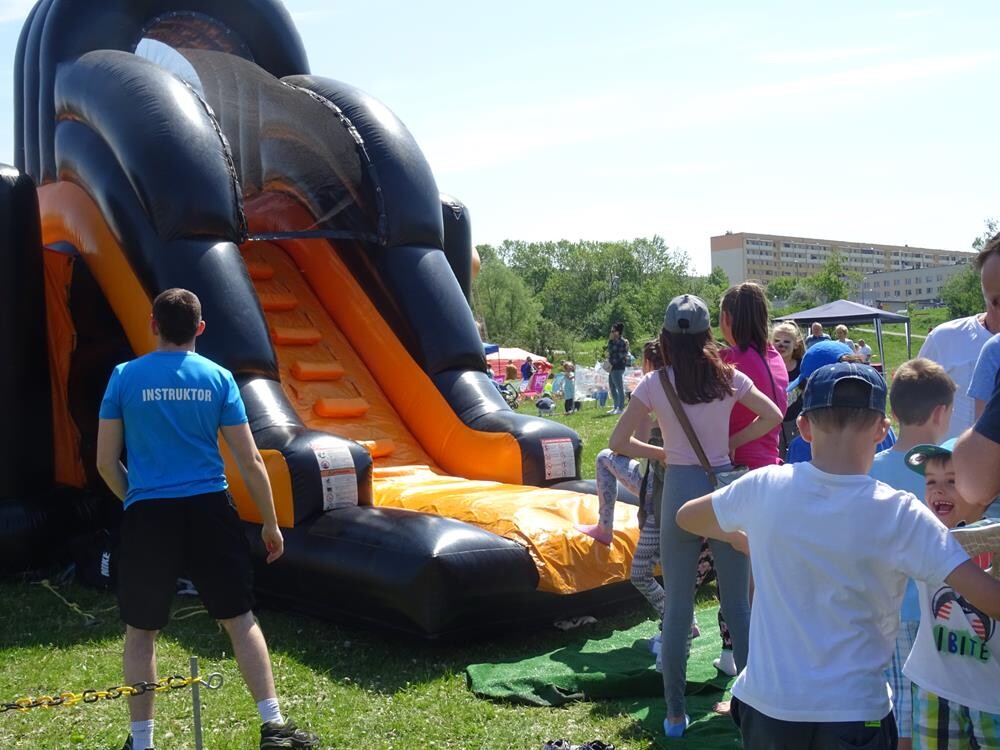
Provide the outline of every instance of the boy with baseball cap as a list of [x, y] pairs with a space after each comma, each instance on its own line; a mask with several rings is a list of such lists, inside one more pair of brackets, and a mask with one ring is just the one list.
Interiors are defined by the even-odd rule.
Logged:
[[885, 417], [886, 387], [882, 377], [868, 365], [838, 362], [816, 370], [806, 385], [799, 425], [803, 437], [812, 444], [812, 462], [762, 468], [709, 495], [688, 502], [677, 512], [677, 523], [687, 530], [753, 549], [751, 563], [756, 584], [747, 665], [733, 687], [732, 715], [741, 729], [745, 749], [800, 750], [846, 746], [894, 748], [896, 731], [884, 669], [892, 653], [906, 579], [945, 581], [983, 612], [995, 617], [1000, 611], [1000, 584], [981, 571], [928, 508], [910, 493], [898, 491], [869, 477], [875, 446], [883, 440], [890, 425]]
[[[918, 749], [957, 750], [1000, 747], [1000, 660], [997, 653], [998, 619], [985, 613], [943, 581], [918, 583], [920, 625], [903, 672], [912, 682], [913, 747]], [[984, 508], [966, 501], [956, 490], [952, 452], [956, 439], [951, 439], [939, 445], [925, 444], [915, 446], [905, 456], [906, 465], [925, 483], [924, 500], [942, 524], [953, 531], [969, 554], [977, 555], [976, 562], [985, 569], [1000, 562], [1000, 520], [980, 522]], [[994, 556], [985, 550], [998, 550]]]
[[[809, 377], [822, 367], [840, 362], [854, 356], [852, 347], [839, 341], [825, 340], [815, 344], [807, 350], [800, 364], [799, 376], [791, 381], [787, 388], [789, 395], [799, 388], [804, 389]], [[785, 457], [785, 463], [796, 463], [811, 460], [811, 445], [798, 434], [788, 445]], [[894, 445], [896, 437], [890, 426], [884, 440], [876, 447], [876, 451], [887, 450]]]

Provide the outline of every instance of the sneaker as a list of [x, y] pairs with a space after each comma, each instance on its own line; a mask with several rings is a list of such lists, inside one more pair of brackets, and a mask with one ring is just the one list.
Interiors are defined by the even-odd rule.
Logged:
[[661, 650], [662, 646], [662, 633], [658, 633], [649, 640], [649, 647], [650, 651], [654, 654], [659, 654]]
[[682, 737], [686, 729], [690, 724], [690, 719], [688, 715], [685, 715], [683, 722], [679, 722], [675, 724], [669, 723], [669, 718], [665, 718], [663, 723], [665, 736], [671, 738], [677, 738]]
[[303, 749], [314, 748], [319, 745], [319, 737], [315, 734], [298, 728], [289, 718], [283, 724], [276, 722], [266, 722], [261, 725], [260, 750], [265, 750], [276, 748], [284, 748]]
[[[124, 746], [123, 744], [122, 750], [134, 750], [133, 743], [133, 739], [132, 735], [129, 735], [126, 740]], [[145, 750], [155, 750], [152, 748], [148, 748]]]
[[737, 672], [733, 652], [727, 649], [723, 649], [719, 658], [713, 659], [713, 664], [718, 670], [731, 677], [736, 676]]

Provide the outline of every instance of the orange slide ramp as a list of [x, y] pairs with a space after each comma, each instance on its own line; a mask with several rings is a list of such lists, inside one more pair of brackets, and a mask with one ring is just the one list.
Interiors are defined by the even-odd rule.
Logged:
[[[277, 356], [283, 387], [303, 422], [312, 429], [348, 438], [367, 446], [375, 462], [373, 496], [375, 505], [401, 508], [454, 518], [519, 542], [527, 548], [538, 570], [540, 591], [572, 593], [627, 579], [639, 531], [634, 508], [620, 504], [616, 507], [614, 543], [605, 547], [573, 529], [575, 523], [593, 523], [597, 516], [597, 497], [565, 491], [523, 486], [504, 481], [503, 468], [496, 469], [498, 452], [509, 460], [518, 447], [510, 435], [478, 433], [463, 425], [430, 381], [409, 356], [342, 262], [323, 240], [252, 241], [243, 246], [244, 257], [266, 317]], [[241, 513], [252, 518], [252, 509], [241, 503]], [[479, 480], [450, 476], [457, 470]]]

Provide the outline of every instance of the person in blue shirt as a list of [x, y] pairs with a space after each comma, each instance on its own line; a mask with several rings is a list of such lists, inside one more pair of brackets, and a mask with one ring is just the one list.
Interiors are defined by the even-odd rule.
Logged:
[[[947, 437], [956, 387], [955, 383], [942, 366], [924, 357], [904, 362], [896, 371], [889, 392], [891, 409], [900, 429], [898, 439], [892, 448], [876, 454], [869, 476], [896, 489], [909, 492], [919, 498], [924, 497], [924, 479], [905, 463], [907, 452], [918, 445], [938, 445]], [[885, 674], [893, 691], [893, 710], [899, 734], [899, 750], [909, 750], [912, 746], [912, 728], [913, 708], [911, 684], [903, 673], [903, 666], [913, 646], [920, 620], [919, 599], [914, 581], [909, 578], [900, 615], [900, 625], [891, 662]]]
[[[261, 535], [270, 564], [283, 554], [283, 538], [277, 523], [268, 476], [251, 434], [241, 396], [231, 373], [195, 352], [195, 340], [205, 329], [199, 298], [185, 289], [168, 289], [154, 299], [151, 328], [159, 343], [155, 351], [114, 368], [100, 407], [96, 468], [112, 492], [124, 501], [118, 585], [119, 607], [126, 626], [124, 673], [126, 684], [156, 681], [155, 638], [167, 622], [178, 575], [186, 570], [197, 587], [207, 612], [222, 623], [232, 642], [234, 655], [262, 718], [260, 748], [314, 748], [320, 740], [282, 717], [275, 691], [270, 659], [264, 636], [252, 613], [252, 572], [249, 547], [241, 522], [231, 500], [218, 443], [219, 431], [230, 449], [263, 520]], [[145, 750], [153, 747], [153, 692], [129, 697], [131, 732], [122, 750]], [[127, 457], [127, 470], [121, 460], [123, 447]]]
[[[828, 339], [819, 341], [808, 348], [800, 363], [799, 376], [790, 382], [787, 388], [788, 393], [791, 394], [800, 387], [804, 390], [806, 383], [811, 375], [822, 367], [844, 361], [860, 361], [859, 357], [853, 353], [853, 347], [838, 341]], [[810, 444], [799, 435], [789, 442], [784, 463], [797, 463], [811, 461], [812, 455]], [[891, 448], [897, 440], [891, 426], [884, 440], [876, 447], [876, 451], [882, 451]], [[793, 400], [790, 396], [789, 401]]]

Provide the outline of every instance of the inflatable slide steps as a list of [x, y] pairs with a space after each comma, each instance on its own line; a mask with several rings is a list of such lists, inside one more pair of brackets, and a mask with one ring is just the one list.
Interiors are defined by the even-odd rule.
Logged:
[[304, 423], [311, 428], [357, 441], [366, 447], [379, 464], [427, 464], [430, 460], [408, 432], [351, 347], [332, 322], [292, 261], [280, 248], [263, 241], [243, 246], [244, 257], [268, 324], [286, 391]]
[[258, 241], [243, 245], [244, 258], [258, 294], [275, 347], [284, 388], [304, 423], [313, 429], [352, 439], [368, 446], [374, 458], [373, 501], [376, 506], [398, 508], [457, 519], [520, 543], [529, 551], [539, 573], [539, 590], [557, 593], [572, 593], [627, 580], [639, 531], [634, 507], [618, 504], [615, 516], [615, 538], [611, 546], [600, 544], [573, 529], [576, 523], [593, 523], [597, 516], [597, 498], [593, 495], [450, 476], [443, 472], [420, 446], [334, 320], [328, 314], [293, 260], [276, 244]]

